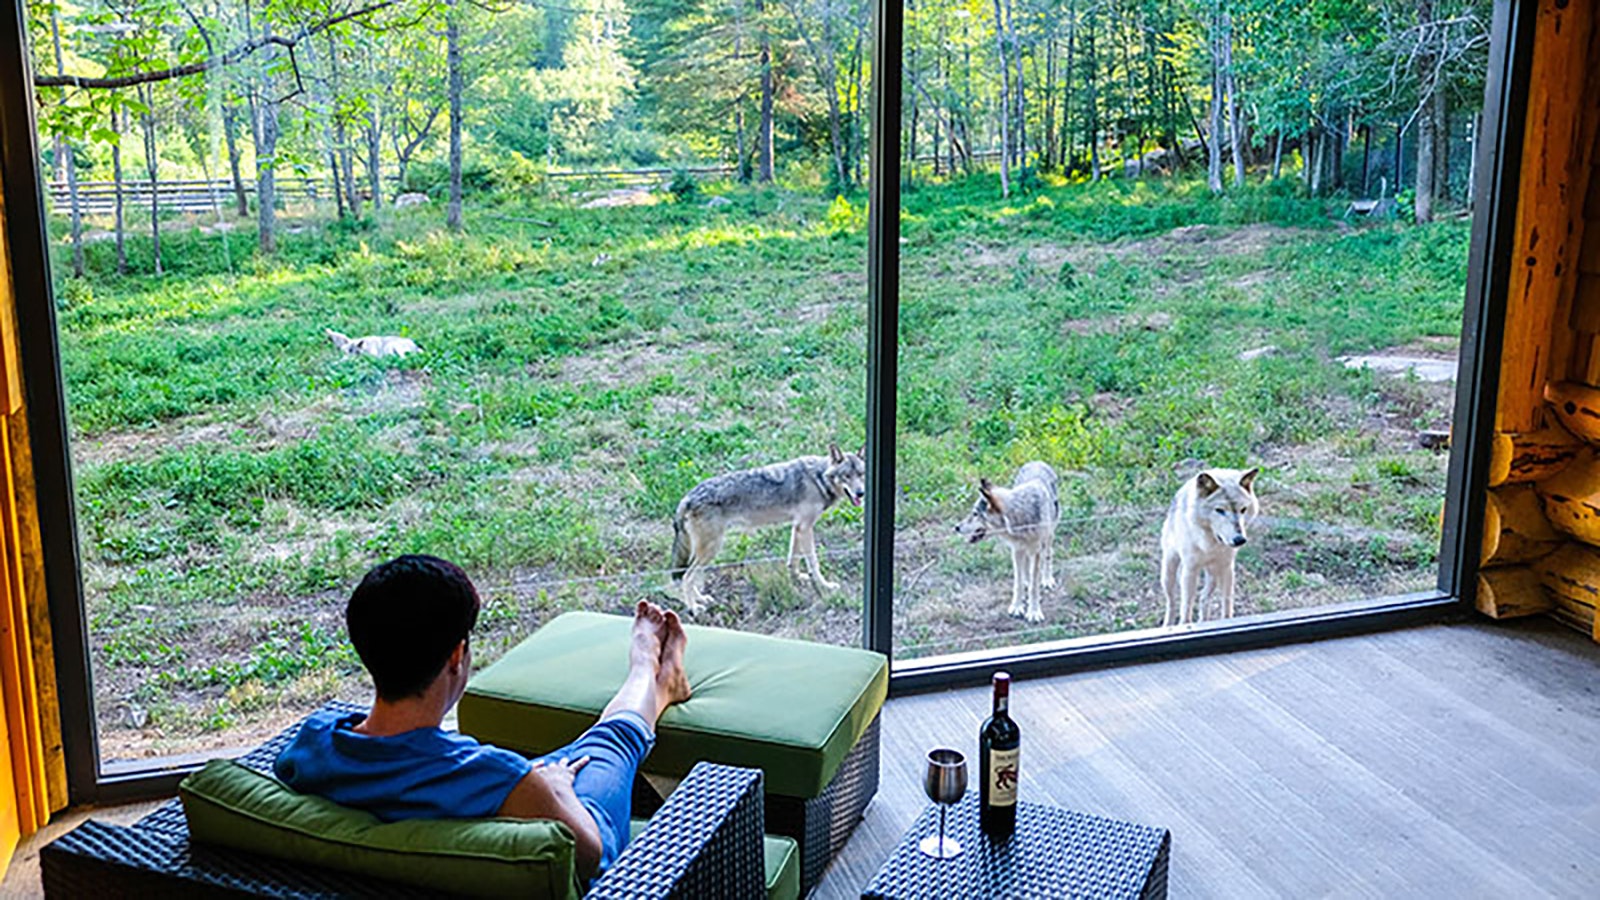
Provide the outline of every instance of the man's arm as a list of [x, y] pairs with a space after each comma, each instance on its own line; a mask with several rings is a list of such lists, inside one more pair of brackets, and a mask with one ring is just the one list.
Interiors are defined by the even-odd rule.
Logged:
[[570, 763], [560, 762], [548, 765], [536, 761], [533, 769], [515, 785], [497, 813], [501, 817], [528, 819], [546, 819], [560, 821], [572, 831], [576, 840], [575, 855], [579, 874], [586, 880], [593, 877], [598, 871], [602, 850], [599, 828], [592, 815], [579, 801], [573, 788], [573, 776], [588, 760], [587, 756]]

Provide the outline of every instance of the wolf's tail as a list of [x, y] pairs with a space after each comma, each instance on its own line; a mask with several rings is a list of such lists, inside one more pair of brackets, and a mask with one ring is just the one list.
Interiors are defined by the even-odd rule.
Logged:
[[673, 515], [674, 536], [672, 550], [671, 577], [674, 581], [681, 580], [689, 563], [689, 544], [683, 520], [680, 515]]

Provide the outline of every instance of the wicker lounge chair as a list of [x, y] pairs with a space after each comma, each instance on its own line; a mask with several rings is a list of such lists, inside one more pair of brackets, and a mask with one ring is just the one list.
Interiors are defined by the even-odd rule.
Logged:
[[[181, 803], [175, 799], [129, 827], [90, 820], [45, 847], [40, 854], [45, 895], [62, 898], [152, 896], [386, 897], [438, 897], [437, 892], [239, 851], [191, 843]], [[762, 775], [759, 770], [701, 763], [671, 794], [605, 875], [585, 895], [592, 898], [646, 898], [657, 897], [746, 898], [764, 896]], [[239, 759], [239, 763], [269, 773], [273, 761], [298, 728], [297, 724]], [[364, 708], [337, 702], [325, 707], [347, 712]]]

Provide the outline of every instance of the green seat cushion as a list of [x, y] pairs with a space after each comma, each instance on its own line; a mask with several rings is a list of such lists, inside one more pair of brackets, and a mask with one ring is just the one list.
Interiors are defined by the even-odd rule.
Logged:
[[[880, 710], [887, 693], [888, 667], [884, 656], [872, 652], [691, 625], [685, 663], [694, 696], [668, 709], [658, 724], [658, 743], [644, 764], [648, 771], [682, 777], [701, 760], [763, 769], [768, 793], [807, 798], [818, 796]], [[545, 754], [572, 741], [592, 724], [625, 677], [632, 618], [573, 611], [557, 617], [472, 679], [459, 706], [459, 729], [485, 742], [531, 754]]]
[[365, 811], [348, 808], [319, 797], [296, 793], [275, 779], [228, 760], [213, 760], [181, 782], [179, 789], [192, 839], [292, 861], [406, 883], [445, 892], [571, 900], [580, 896], [574, 866], [574, 838], [566, 827], [553, 821], [493, 819], [413, 820], [385, 823]]
[[[800, 856], [797, 843], [794, 839], [782, 836], [766, 835], [764, 839], [764, 856], [766, 895], [767, 900], [797, 900], [800, 896]], [[637, 837], [648, 824], [648, 820], [632, 819], [630, 823], [632, 837]]]

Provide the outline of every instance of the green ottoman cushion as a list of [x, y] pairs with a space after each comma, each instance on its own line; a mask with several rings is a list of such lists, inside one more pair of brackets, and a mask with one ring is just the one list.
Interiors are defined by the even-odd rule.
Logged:
[[481, 819], [416, 820], [385, 823], [365, 811], [348, 808], [316, 796], [299, 794], [275, 779], [230, 760], [214, 760], [184, 779], [179, 789], [190, 833], [195, 841], [223, 845], [278, 858], [421, 886], [442, 892], [573, 900], [579, 895], [574, 866], [574, 839], [564, 824], [543, 820]]
[[[873, 652], [690, 625], [686, 667], [693, 692], [692, 699], [669, 709], [658, 724], [658, 743], [644, 766], [651, 772], [682, 776], [700, 760], [764, 769], [767, 793], [807, 798], [818, 796], [881, 708], [887, 693], [888, 669], [886, 657]], [[532, 755], [549, 752], [573, 740], [593, 722], [625, 677], [631, 618], [574, 611], [557, 617], [472, 679], [459, 706], [459, 728], [482, 741]]]

